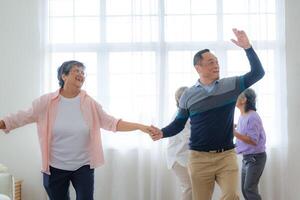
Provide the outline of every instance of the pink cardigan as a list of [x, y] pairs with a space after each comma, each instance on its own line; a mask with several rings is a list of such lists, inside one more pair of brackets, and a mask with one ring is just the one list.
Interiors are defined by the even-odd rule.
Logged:
[[[36, 122], [37, 128], [42, 157], [42, 172], [50, 174], [49, 168], [50, 148], [52, 133], [52, 129], [55, 119], [57, 112], [58, 103], [60, 99], [59, 90], [53, 93], [46, 94], [37, 99], [32, 102], [32, 107], [25, 111], [19, 111], [18, 113], [9, 115], [3, 119], [5, 123], [6, 127], [5, 132], [8, 133], [9, 131], [27, 124]], [[81, 90], [80, 94], [80, 105], [84, 120], [86, 121], [89, 127], [90, 131], [90, 167], [95, 168], [102, 165], [104, 162], [103, 150], [102, 145], [100, 132], [100, 128], [111, 131], [115, 132], [117, 128], [117, 124], [119, 120], [109, 115], [103, 111], [101, 105], [89, 96], [85, 91]]]

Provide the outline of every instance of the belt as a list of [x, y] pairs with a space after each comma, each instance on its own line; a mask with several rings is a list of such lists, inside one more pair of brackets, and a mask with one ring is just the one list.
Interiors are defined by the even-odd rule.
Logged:
[[227, 147], [223, 148], [214, 150], [203, 150], [203, 151], [211, 153], [219, 153], [229, 150], [233, 149], [235, 147]]

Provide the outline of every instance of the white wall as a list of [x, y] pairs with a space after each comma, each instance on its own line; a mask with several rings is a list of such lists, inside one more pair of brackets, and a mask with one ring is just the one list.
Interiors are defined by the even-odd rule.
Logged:
[[[37, 11], [37, 0], [28, 0], [24, 1], [18, 0], [1, 0], [0, 3], [0, 117], [6, 115], [19, 109], [28, 107], [33, 99], [39, 96], [40, 86], [40, 80], [39, 76], [40, 72], [39, 55], [39, 37]], [[13, 134], [5, 135], [0, 132], [0, 163], [5, 164], [16, 177], [24, 180], [23, 187], [23, 199], [28, 200], [42, 200], [44, 195], [40, 170], [40, 156], [35, 126], [27, 126], [27, 127], [13, 131]]]
[[300, 15], [300, 0], [286, 0], [286, 49], [287, 83], [287, 92], [288, 114], [288, 136], [289, 140], [288, 151], [288, 159], [286, 173], [287, 171], [287, 182], [285, 191], [286, 197], [285, 199], [292, 200], [296, 200], [300, 199], [299, 181], [300, 179], [300, 130], [300, 116], [299, 118], [300, 110], [300, 86], [299, 82], [300, 76], [300, 27], [299, 23]]
[[[40, 49], [39, 45], [38, 2], [40, 0], [29, 0], [23, 1], [19, 0], [1, 0], [0, 3], [0, 117], [5, 115], [18, 109], [28, 107], [33, 99], [39, 96], [41, 83], [40, 79], [41, 67], [42, 66], [39, 60]], [[299, 115], [300, 111], [300, 85], [298, 81], [300, 77], [300, 28], [298, 20], [300, 19], [300, 0], [286, 0], [285, 6], [286, 10], [286, 50], [288, 114], [288, 139], [289, 143], [288, 150], [287, 164], [284, 193], [284, 200], [295, 200], [300, 199], [299, 187], [300, 173], [300, 133], [299, 129], [300, 119]], [[35, 126], [27, 126], [27, 127], [13, 131], [13, 133], [6, 136], [0, 133], [0, 162], [6, 165], [15, 176], [24, 180], [23, 187], [23, 199], [28, 200], [40, 200], [45, 199], [45, 194], [42, 185], [42, 177], [40, 171], [40, 155], [36, 133]]]

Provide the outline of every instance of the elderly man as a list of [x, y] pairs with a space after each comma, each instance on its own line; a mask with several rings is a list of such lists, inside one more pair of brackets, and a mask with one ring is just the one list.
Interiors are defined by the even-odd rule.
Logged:
[[199, 78], [194, 86], [190, 87], [181, 97], [177, 117], [167, 126], [160, 130], [152, 125], [152, 139], [157, 140], [162, 138], [174, 136], [184, 128], [186, 122], [190, 117], [191, 128], [190, 147], [188, 166], [192, 182], [193, 200], [211, 200], [215, 182], [220, 186], [222, 193], [221, 200], [238, 200], [237, 188], [238, 176], [238, 167], [236, 155], [233, 142], [233, 123], [235, 104], [239, 95], [244, 89], [249, 87], [259, 80], [264, 76], [264, 71], [258, 57], [252, 47], [245, 32], [237, 29], [232, 29], [237, 39], [231, 42], [244, 49], [250, 63], [251, 71], [241, 76], [232, 77], [219, 79], [219, 65], [217, 57], [207, 49], [202, 50], [195, 54], [194, 59], [194, 66], [199, 76]]

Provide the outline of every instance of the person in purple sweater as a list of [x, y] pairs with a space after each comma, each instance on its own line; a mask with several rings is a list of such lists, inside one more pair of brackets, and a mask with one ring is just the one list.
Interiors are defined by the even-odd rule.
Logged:
[[256, 111], [256, 95], [253, 89], [248, 88], [240, 94], [237, 101], [236, 106], [241, 112], [236, 129], [234, 130], [234, 134], [237, 139], [236, 146], [236, 152], [243, 155], [242, 167], [241, 178], [241, 186], [243, 195], [246, 200], [261, 200], [261, 197], [259, 193], [258, 186], [259, 181], [264, 169], [266, 161], [267, 156], [265, 150], [266, 138], [265, 133], [261, 119]]

